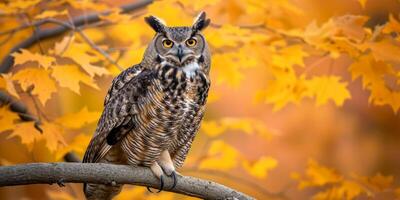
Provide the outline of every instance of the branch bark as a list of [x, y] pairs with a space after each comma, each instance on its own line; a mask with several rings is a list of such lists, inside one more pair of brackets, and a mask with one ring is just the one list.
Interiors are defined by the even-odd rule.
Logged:
[[[142, 186], [148, 186], [157, 188], [159, 184], [159, 180], [154, 176], [149, 168], [99, 163], [33, 163], [27, 164], [0, 167], [0, 186], [9, 186], [33, 184], [50, 184], [57, 183], [61, 185], [64, 183], [83, 183], [116, 184], [130, 184]], [[172, 178], [165, 178], [165, 190], [172, 192], [205, 199], [253, 199], [253, 198], [235, 190], [220, 184], [210, 181], [187, 176], [177, 175], [178, 182], [175, 188], [170, 190], [173, 182]]]
[[[40, 30], [35, 34], [13, 47], [6, 57], [3, 60], [0, 66], [0, 73], [4, 73], [8, 71], [13, 66], [14, 60], [11, 54], [18, 51], [22, 48], [27, 48], [34, 44], [39, 40], [51, 38], [57, 36], [70, 30], [69, 28], [62, 25], [58, 24], [58, 26], [50, 29]], [[86, 24], [92, 24], [100, 21], [100, 15], [106, 15], [110, 13], [110, 11], [106, 11], [99, 13], [93, 13], [76, 17], [72, 19], [72, 24], [73, 22], [74, 27], [78, 27], [82, 26]], [[122, 13], [126, 13], [134, 11], [142, 8], [152, 3], [154, 0], [143, 0], [137, 2], [125, 5], [120, 7]], [[39, 26], [50, 21], [43, 20], [32, 24], [35, 26]]]

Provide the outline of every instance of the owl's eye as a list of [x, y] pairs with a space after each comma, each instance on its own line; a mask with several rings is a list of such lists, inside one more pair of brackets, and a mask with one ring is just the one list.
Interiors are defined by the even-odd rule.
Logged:
[[190, 47], [192, 47], [196, 45], [197, 43], [197, 41], [195, 39], [191, 38], [192, 39], [188, 39], [186, 42], [186, 45]]
[[173, 46], [173, 42], [170, 40], [167, 39], [162, 42], [162, 43], [165, 48], [171, 48]]

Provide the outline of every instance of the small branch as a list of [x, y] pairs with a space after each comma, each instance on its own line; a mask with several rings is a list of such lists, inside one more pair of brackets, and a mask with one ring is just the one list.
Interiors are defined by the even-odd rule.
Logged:
[[[0, 186], [9, 186], [33, 184], [51, 184], [56, 183], [60, 184], [67, 183], [85, 183], [111, 184], [114, 182], [122, 184], [130, 184], [157, 188], [159, 184], [159, 180], [154, 176], [149, 168], [99, 163], [34, 163], [30, 164], [0, 167]], [[205, 199], [254, 199], [242, 193], [234, 190], [223, 185], [210, 181], [187, 176], [177, 175], [177, 184], [174, 189], [170, 190], [173, 182], [172, 178], [165, 178], [165, 187], [167, 191]]]
[[116, 66], [119, 70], [123, 71], [124, 69], [114, 60], [113, 59], [110, 55], [94, 43], [83, 31], [78, 28], [79, 29], [75, 29], [82, 37], [85, 41], [87, 43], [94, 49], [101, 54], [111, 63]]

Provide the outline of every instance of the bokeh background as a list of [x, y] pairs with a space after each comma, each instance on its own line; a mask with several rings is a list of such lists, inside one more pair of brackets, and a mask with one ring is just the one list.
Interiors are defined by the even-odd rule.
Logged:
[[[200, 1], [178, 0], [155, 1], [132, 12], [122, 14], [118, 8], [122, 5], [139, 3], [134, 0], [62, 0], [58, 1], [36, 0], [12, 0], [0, 2], [0, 59], [4, 59], [17, 44], [41, 31], [58, 27], [60, 23], [47, 23], [40, 26], [32, 26], [35, 22], [51, 18], [68, 24], [78, 16], [109, 10], [110, 14], [102, 15], [100, 22], [87, 24], [54, 37], [39, 40], [24, 50], [14, 53], [15, 64], [8, 70], [1, 70], [0, 89], [14, 99], [26, 105], [30, 113], [41, 121], [42, 134], [34, 126], [34, 122], [23, 121], [3, 103], [0, 112], [0, 164], [7, 165], [35, 162], [62, 162], [64, 154], [71, 151], [82, 157], [103, 108], [103, 99], [112, 80], [122, 70], [140, 62], [143, 52], [154, 33], [143, 21], [143, 17], [151, 14], [163, 19], [171, 26], [191, 25], [193, 18], [204, 9], [213, 22], [204, 32], [209, 42], [213, 56], [211, 74], [212, 86], [204, 120], [183, 168], [177, 170], [182, 174], [214, 180], [260, 199], [400, 199], [400, 68], [399, 21], [400, 1], [396, 0], [209, 0]], [[68, 184], [61, 188], [56, 185], [37, 185], [0, 188], [0, 199], [84, 199], [80, 184]], [[172, 193], [150, 194], [142, 187], [126, 186], [117, 199], [189, 199], [184, 196]]]

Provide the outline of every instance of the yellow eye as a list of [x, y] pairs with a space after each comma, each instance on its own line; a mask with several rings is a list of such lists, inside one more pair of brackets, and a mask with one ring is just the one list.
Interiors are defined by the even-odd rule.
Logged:
[[162, 42], [162, 43], [165, 48], [171, 48], [173, 46], [173, 42], [170, 40], [167, 39]]
[[190, 47], [192, 47], [196, 45], [197, 43], [197, 41], [195, 39], [191, 38], [192, 39], [188, 39], [186, 42], [186, 45]]

